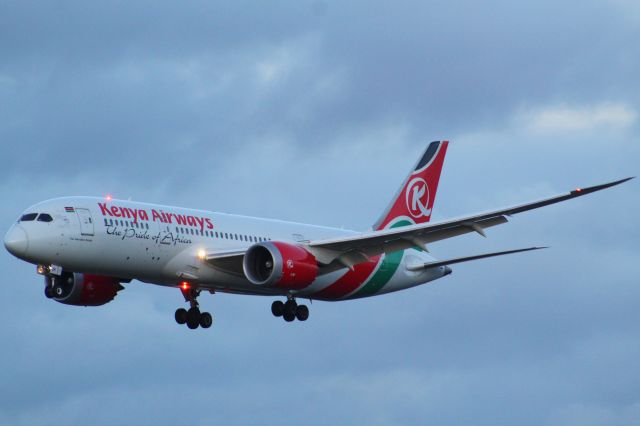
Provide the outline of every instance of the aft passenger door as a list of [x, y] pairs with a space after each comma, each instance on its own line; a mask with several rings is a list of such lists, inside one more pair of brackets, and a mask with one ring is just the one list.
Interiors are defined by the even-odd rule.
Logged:
[[81, 234], [83, 236], [94, 236], [94, 224], [92, 218], [91, 213], [89, 209], [79, 208], [75, 208], [76, 212], [80, 222]]

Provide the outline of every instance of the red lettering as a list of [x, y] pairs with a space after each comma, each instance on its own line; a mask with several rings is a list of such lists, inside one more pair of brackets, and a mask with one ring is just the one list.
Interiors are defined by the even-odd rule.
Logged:
[[[148, 221], [149, 219], [148, 213], [142, 209], [136, 209], [125, 207], [112, 206], [108, 206], [104, 203], [98, 203], [100, 211], [103, 216], [133, 218], [134, 223], [136, 223], [140, 220]], [[154, 216], [154, 221], [158, 216], [156, 211], [156, 216]]]
[[204, 230], [204, 219], [203, 219], [200, 217], [195, 217], [195, 219], [200, 228], [200, 230]]
[[196, 225], [195, 220], [193, 216], [189, 216], [188, 215], [187, 220], [189, 226], [194, 226]]
[[137, 223], [138, 217], [138, 210], [136, 209], [128, 209], [130, 210], [133, 217], [133, 222], [136, 223]]
[[113, 216], [117, 217], [121, 217], [119, 208], [115, 206], [111, 206], [111, 212]]
[[106, 204], [102, 203], [98, 203], [99, 206], [102, 214], [104, 216], [112, 216], [111, 212], [107, 208]]
[[158, 221], [163, 222], [161, 215], [156, 210], [152, 209], [152, 215], [153, 221]]
[[130, 208], [122, 208], [121, 206], [120, 210], [120, 213], [122, 217], [129, 218], [131, 218]]
[[175, 215], [176, 217], [177, 223], [181, 225], [187, 225], [187, 221], [185, 215]]
[[209, 229], [213, 229], [214, 227], [212, 222], [211, 219], [207, 218], [204, 219], [207, 224], [207, 228]]

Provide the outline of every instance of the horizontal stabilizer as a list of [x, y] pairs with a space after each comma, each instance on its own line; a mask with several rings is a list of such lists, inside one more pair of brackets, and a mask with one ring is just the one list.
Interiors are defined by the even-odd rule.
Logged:
[[413, 271], [451, 265], [453, 264], [466, 262], [475, 260], [504, 255], [535, 250], [545, 249], [548, 247], [532, 247], [528, 248], [520, 249], [498, 252], [488, 253], [479, 255], [455, 258], [440, 261], [432, 262], [425, 263], [421, 265], [413, 265], [407, 266], [407, 269]]

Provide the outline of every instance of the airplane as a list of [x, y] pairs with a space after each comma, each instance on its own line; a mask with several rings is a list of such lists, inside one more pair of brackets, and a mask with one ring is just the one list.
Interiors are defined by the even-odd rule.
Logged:
[[276, 297], [271, 306], [272, 314], [288, 322], [308, 320], [309, 308], [297, 300], [341, 301], [374, 296], [406, 289], [439, 279], [452, 273], [451, 265], [469, 261], [541, 249], [546, 247], [531, 247], [439, 260], [430, 255], [428, 244], [469, 233], [476, 233], [486, 238], [486, 228], [506, 223], [512, 215], [579, 197], [617, 185], [633, 178], [627, 178], [600, 185], [577, 189], [549, 198], [487, 212], [436, 222], [430, 222], [442, 168], [449, 141], [437, 141], [429, 144], [387, 207], [371, 229], [365, 232], [137, 202], [103, 197], [75, 196], [48, 200], [28, 208], [10, 228], [4, 239], [5, 248], [17, 258], [36, 265], [36, 272], [44, 277], [45, 296], [63, 304], [79, 306], [100, 306], [112, 301], [125, 284], [135, 280], [179, 289], [190, 309], [177, 308], [174, 321], [191, 329], [212, 327], [213, 316], [200, 310], [198, 298], [202, 292]]

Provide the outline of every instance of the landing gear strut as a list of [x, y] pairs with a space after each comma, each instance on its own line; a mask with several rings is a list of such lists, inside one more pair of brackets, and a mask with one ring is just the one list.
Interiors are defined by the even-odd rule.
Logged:
[[186, 301], [190, 302], [190, 309], [188, 310], [181, 308], [177, 309], [175, 313], [175, 321], [179, 324], [186, 324], [189, 329], [197, 329], [198, 327], [207, 328], [211, 327], [213, 322], [213, 318], [211, 314], [207, 312], [200, 312], [199, 305], [197, 298], [200, 294], [200, 290], [188, 287], [187, 288], [181, 287], [180, 289]]
[[305, 305], [298, 305], [294, 297], [289, 297], [287, 301], [283, 302], [278, 300], [273, 302], [271, 308], [272, 314], [277, 317], [282, 317], [287, 322], [291, 322], [297, 319], [300, 321], [306, 321], [309, 316], [309, 308]]

